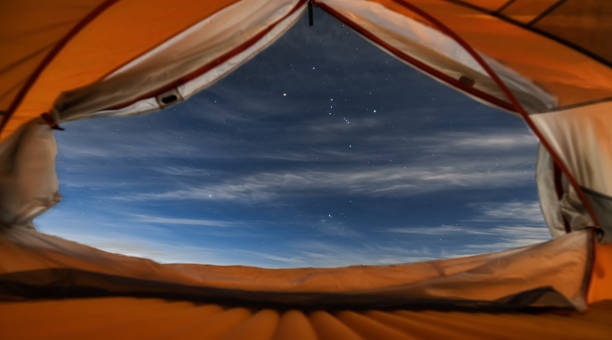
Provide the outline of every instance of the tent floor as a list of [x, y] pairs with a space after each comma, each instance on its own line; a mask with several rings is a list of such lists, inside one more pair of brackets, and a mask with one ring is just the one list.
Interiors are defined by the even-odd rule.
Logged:
[[88, 339], [100, 338], [123, 339], [145, 338], [212, 339], [425, 339], [440, 338], [519, 338], [608, 339], [612, 337], [612, 300], [594, 304], [584, 313], [566, 311], [539, 313], [486, 313], [431, 311], [322, 311], [304, 312], [295, 310], [281, 311], [267, 309], [257, 310], [235, 307], [227, 308], [217, 305], [144, 298], [116, 297], [94, 298], [5, 302], [0, 303], [0, 339], [67, 339], [71, 338]]

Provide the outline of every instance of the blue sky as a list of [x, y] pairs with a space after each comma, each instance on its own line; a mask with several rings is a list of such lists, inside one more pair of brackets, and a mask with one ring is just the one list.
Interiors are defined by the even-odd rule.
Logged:
[[271, 267], [335, 266], [410, 262], [503, 250], [550, 239], [539, 210], [535, 179], [537, 140], [518, 117], [485, 106], [434, 81], [379, 50], [324, 13], [315, 10], [315, 26], [308, 27], [306, 17], [278, 41], [228, 77], [185, 102], [162, 111], [142, 116], [96, 119], [66, 124], [66, 131], [56, 133], [59, 151], [56, 163], [63, 201], [35, 221], [39, 230], [115, 252], [152, 258], [161, 262], [184, 262], [249, 265]]

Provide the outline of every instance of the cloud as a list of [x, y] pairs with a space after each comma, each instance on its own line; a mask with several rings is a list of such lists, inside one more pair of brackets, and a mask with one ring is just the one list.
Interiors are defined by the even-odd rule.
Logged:
[[494, 134], [474, 136], [467, 136], [465, 135], [458, 138], [454, 139], [454, 145], [461, 148], [490, 149], [500, 150], [512, 148], [528, 147], [533, 148], [538, 142], [537, 138], [532, 134], [521, 131], [520, 133], [510, 134], [507, 133], [503, 134]]
[[496, 241], [483, 243], [471, 244], [464, 246], [469, 249], [473, 249], [483, 251], [499, 251], [507, 249], [522, 247], [547, 241], [551, 239], [550, 231], [545, 227], [535, 227], [516, 225], [512, 225], [510, 226], [502, 226], [491, 228], [490, 234], [491, 236], [490, 240], [494, 240]]
[[[363, 242], [356, 242], [354, 238], [349, 242], [345, 239], [332, 241], [324, 238], [304, 238], [297, 241], [290, 240], [278, 247], [262, 247], [255, 244], [245, 244], [241, 242], [233, 242], [229, 245], [216, 246], [210, 244], [206, 246], [184, 240], [173, 239], [167, 231], [150, 229], [144, 225], [127, 220], [116, 223], [110, 222], [102, 223], [96, 222], [96, 230], [84, 230], [77, 228], [91, 222], [88, 217], [71, 214], [57, 214], [38, 221], [42, 226], [42, 232], [50, 232], [58, 236], [111, 252], [132, 256], [148, 258], [163, 263], [194, 263], [224, 265], [248, 265], [272, 268], [286, 268], [316, 266], [321, 267], [332, 267], [365, 264], [373, 265], [411, 262], [429, 260], [439, 257], [426, 247], [408, 247], [390, 246], [373, 241]], [[166, 221], [192, 223], [196, 220], [186, 219], [168, 219], [147, 216], [141, 219], [147, 222]], [[150, 231], [144, 234], [142, 231], [134, 233], [135, 228]]]
[[455, 250], [455, 254], [444, 254], [440, 257], [448, 257], [467, 256], [485, 252], [496, 252], [514, 248], [522, 247], [547, 241], [551, 239], [550, 233], [546, 227], [542, 226], [527, 226], [521, 225], [465, 227], [466, 226], [448, 226], [444, 225], [436, 227], [420, 227], [390, 228], [385, 231], [398, 234], [415, 235], [431, 235], [452, 237], [455, 238], [462, 235], [471, 236], [459, 238], [467, 243], [464, 244], [458, 244]]
[[520, 221], [527, 223], [539, 225], [543, 225], [545, 222], [542, 215], [539, 202], [537, 201], [511, 201], [513, 202], [493, 203], [485, 203], [477, 206], [481, 213], [479, 216], [475, 217], [475, 220], [484, 221]]
[[59, 156], [64, 157], [71, 159], [80, 158], [110, 158], [114, 150], [102, 147], [89, 145], [84, 145], [81, 143], [61, 143], [58, 147]]
[[546, 227], [537, 201], [513, 201], [496, 203], [470, 204], [477, 209], [477, 213], [475, 217], [464, 222], [470, 223], [471, 225], [456, 226], [452, 225], [389, 228], [384, 231], [391, 233], [410, 235], [431, 235], [456, 237], [462, 235], [467, 242], [459, 247], [459, 254], [466, 255], [476, 252], [493, 252], [536, 244], [550, 240], [551, 236], [549, 231]]
[[481, 230], [480, 228], [473, 228], [462, 226], [444, 225], [439, 226], [427, 227], [410, 227], [394, 228], [390, 228], [386, 230], [388, 232], [402, 234], [429, 235], [447, 235], [453, 233], [467, 234], [478, 235], [490, 235], [491, 233], [485, 230]]
[[416, 248], [400, 247], [390, 247], [374, 242], [366, 242], [355, 244], [332, 242], [317, 240], [304, 240], [306, 241], [294, 242], [291, 245], [295, 252], [292, 261], [287, 264], [297, 267], [305, 266], [328, 267], [339, 267], [353, 265], [377, 265], [405, 263], [431, 260], [439, 258], [432, 253], [430, 249], [425, 247]]
[[514, 129], [514, 131], [503, 130], [482, 132], [442, 132], [433, 136], [421, 137], [416, 139], [427, 145], [435, 147], [444, 147], [449, 149], [448, 142], [452, 143], [450, 149], [461, 150], [471, 149], [480, 151], [484, 150], [505, 151], [518, 148], [532, 148], [537, 145], [538, 141], [537, 137], [527, 129]]
[[278, 267], [281, 263], [280, 267], [287, 266], [293, 267], [298, 266], [304, 266], [305, 261], [301, 257], [293, 255], [289, 256], [286, 254], [282, 254], [276, 255], [260, 251], [247, 250], [243, 249], [235, 249], [234, 251], [238, 253], [244, 254], [250, 257], [251, 261], [255, 262], [257, 266], [262, 266], [265, 262], [269, 266], [274, 267]]
[[157, 166], [150, 169], [161, 174], [165, 175], [182, 177], [183, 176], [211, 176], [214, 172], [211, 170], [203, 168], [186, 166]]
[[130, 214], [131, 218], [134, 222], [141, 223], [149, 223], [171, 225], [191, 225], [195, 226], [216, 227], [225, 227], [236, 226], [242, 223], [219, 220], [202, 219], [182, 218], [163, 217], [161, 216], [138, 214]]
[[323, 170], [265, 171], [229, 179], [220, 184], [200, 185], [177, 190], [148, 193], [132, 193], [116, 198], [123, 200], [225, 200], [248, 202], [268, 201], [290, 196], [311, 196], [337, 194], [346, 194], [376, 197], [385, 196], [404, 197], [433, 192], [463, 189], [483, 189], [515, 186], [527, 183], [532, 179], [532, 174], [520, 168], [511, 167], [492, 170], [472, 162], [464, 162], [450, 166], [422, 165], [398, 166], [390, 165], [363, 167], [354, 167], [348, 166]]

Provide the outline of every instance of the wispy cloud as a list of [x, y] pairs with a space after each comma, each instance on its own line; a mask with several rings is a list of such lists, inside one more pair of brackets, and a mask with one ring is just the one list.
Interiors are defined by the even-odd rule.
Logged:
[[130, 216], [132, 221], [140, 223], [149, 223], [169, 225], [190, 225], [194, 226], [215, 227], [228, 227], [233, 226], [240, 225], [243, 224], [239, 222], [235, 222], [220, 220], [202, 219], [192, 218], [185, 218], [167, 217], [151, 215], [137, 214], [132, 214], [128, 216]]
[[[477, 151], [492, 150], [508, 151], [512, 149], [529, 147], [527, 148], [533, 148], [538, 142], [537, 137], [532, 133], [526, 129], [517, 129], [513, 131], [501, 130], [502, 131], [475, 132], [442, 132], [429, 136], [420, 136], [415, 138], [427, 147], [432, 148], [444, 148], [451, 151], [463, 151], [472, 149]], [[452, 146], [448, 147], [451, 142]]]
[[473, 220], [486, 221], [519, 221], [531, 224], [542, 225], [545, 223], [541, 211], [540, 206], [538, 201], [511, 201], [513, 202], [493, 203], [485, 203], [478, 206], [478, 210], [482, 213]]
[[[57, 138], [59, 142], [58, 153], [59, 157], [72, 161], [80, 159], [89, 160], [93, 158], [104, 159], [123, 159], [127, 158], [142, 159], [169, 157], [191, 157], [198, 156], [203, 149], [195, 143], [196, 139], [187, 140], [188, 133], [175, 130], [155, 131], [133, 131], [121, 134], [93, 132], [86, 128]], [[106, 131], [113, 131], [112, 124], [100, 129]]]
[[317, 240], [306, 240], [299, 242], [293, 242], [292, 247], [295, 251], [294, 257], [289, 264], [296, 267], [305, 266], [330, 267], [336, 267], [360, 264], [374, 265], [405, 263], [431, 260], [438, 258], [430, 249], [425, 247], [417, 248], [390, 247], [373, 242], [366, 242], [358, 244], [353, 244], [341, 243]]
[[491, 235], [491, 232], [478, 228], [462, 226], [446, 225], [440, 225], [442, 226], [422, 227], [410, 227], [390, 228], [386, 230], [388, 232], [402, 234], [429, 235], [446, 235], [454, 233], [477, 235]]
[[214, 173], [212, 170], [198, 167], [188, 166], [157, 166], [150, 169], [161, 174], [165, 175], [183, 177], [183, 176], [188, 177], [195, 176], [199, 177], [204, 176], [210, 176]]
[[457, 254], [452, 256], [465, 256], [485, 252], [494, 252], [531, 245], [547, 241], [551, 239], [550, 233], [546, 227], [542, 226], [531, 226], [517, 225], [495, 226], [488, 227], [484, 226], [475, 227], [457, 226], [447, 226], [422, 227], [412, 228], [408, 227], [402, 228], [393, 228], [387, 229], [387, 232], [408, 235], [431, 235], [451, 237], [456, 237], [460, 235], [472, 236], [459, 238], [466, 244], [458, 244], [455, 246]]
[[537, 202], [531, 201], [512, 201], [510, 202], [471, 204], [478, 211], [474, 218], [464, 222], [469, 225], [452, 225], [387, 228], [386, 232], [408, 235], [432, 235], [441, 236], [466, 235], [471, 237], [465, 239], [470, 241], [460, 246], [466, 254], [477, 251], [481, 252], [498, 251], [525, 246], [547, 241], [551, 239], [550, 232], [546, 227]]
[[531, 245], [547, 241], [551, 239], [550, 233], [546, 227], [535, 227], [516, 225], [512, 225], [508, 226], [501, 226], [492, 228], [490, 233], [491, 237], [489, 242], [484, 242], [466, 245], [465, 248], [483, 251], [497, 251]]
[[306, 261], [301, 257], [294, 254], [290, 255], [286, 254], [280, 254], [276, 255], [262, 251], [258, 251], [242, 249], [234, 249], [235, 252], [241, 254], [251, 257], [251, 260], [256, 260], [256, 263], [260, 263], [259, 266], [261, 266], [261, 263], [267, 263], [268, 266], [273, 267], [288, 267], [305, 266]]
[[469, 188], [496, 188], [519, 185], [531, 180], [532, 174], [524, 170], [511, 167], [485, 171], [480, 164], [465, 162], [451, 166], [421, 166], [417, 165], [405, 166], [383, 166], [354, 168], [346, 167], [341, 169], [261, 172], [227, 180], [222, 183], [154, 193], [138, 193], [117, 197], [122, 200], [184, 200], [189, 199], [204, 200], [209, 199], [251, 202], [272, 200], [281, 197], [292, 196], [342, 194], [360, 195], [377, 197], [386, 195], [400, 197], [411, 196], [424, 193]]

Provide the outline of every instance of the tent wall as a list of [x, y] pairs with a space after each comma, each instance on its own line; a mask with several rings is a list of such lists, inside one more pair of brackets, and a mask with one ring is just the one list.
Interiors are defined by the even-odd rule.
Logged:
[[605, 300], [612, 300], [612, 244], [596, 244], [594, 248], [594, 261], [590, 280], [590, 284], [587, 299], [587, 303], [593, 303]]
[[[563, 189], [576, 212], [590, 204], [594, 214], [590, 223], [584, 214], [569, 222], [569, 236], [559, 232], [563, 216], [563, 200], [550, 198], [552, 232], [558, 238], [546, 244], [476, 257], [374, 269], [348, 268], [331, 271], [314, 269], [269, 272], [257, 269], [167, 265], [110, 254], [21, 228], [12, 228], [0, 234], [0, 268], [11, 292], [52, 292], [56, 284], [97, 289], [113, 295], [134, 291], [149, 294], [185, 292], [210, 296], [198, 289], [203, 287], [224, 289], [221, 295], [245, 291], [260, 299], [304, 301], [303, 293], [342, 293], [337, 295], [307, 295], [319, 304], [340, 300], [403, 302], [459, 303], [518, 304], [585, 308], [585, 302], [610, 298], [611, 247], [598, 245], [592, 272], [590, 231], [579, 231], [599, 219], [604, 241], [610, 240], [612, 183], [608, 177], [612, 169], [610, 102], [612, 95], [612, 70], [609, 63], [610, 51], [602, 37], [609, 37], [610, 7], [594, 1], [559, 1], [546, 6], [533, 2], [418, 0], [409, 2], [446, 24], [476, 50], [513, 93], [504, 97], [494, 77], [459, 44], [398, 0], [321, 0], [313, 1], [351, 25], [382, 48], [436, 78], [484, 102], [511, 111], [518, 107], [509, 102], [514, 96], [530, 115], [525, 117], [550, 145], [548, 152], [577, 179], [576, 194], [586, 193], [587, 200], [578, 202], [566, 181]], [[2, 164], [0, 223], [5, 226], [29, 225], [32, 218], [59, 200], [54, 167], [55, 146], [51, 130], [35, 117], [50, 111], [58, 122], [101, 116], [133, 114], [159, 109], [191, 95], [215, 82], [271, 43], [295, 22], [306, 4], [305, 0], [238, 0], [212, 1], [186, 0], [80, 1], [61, 0], [50, 7], [31, 0], [1, 4], [0, 20], [5, 26], [0, 44], [0, 104], [2, 115], [0, 157]], [[210, 271], [223, 279], [210, 281]], [[552, 195], [552, 185], [547, 181], [547, 196]]]

